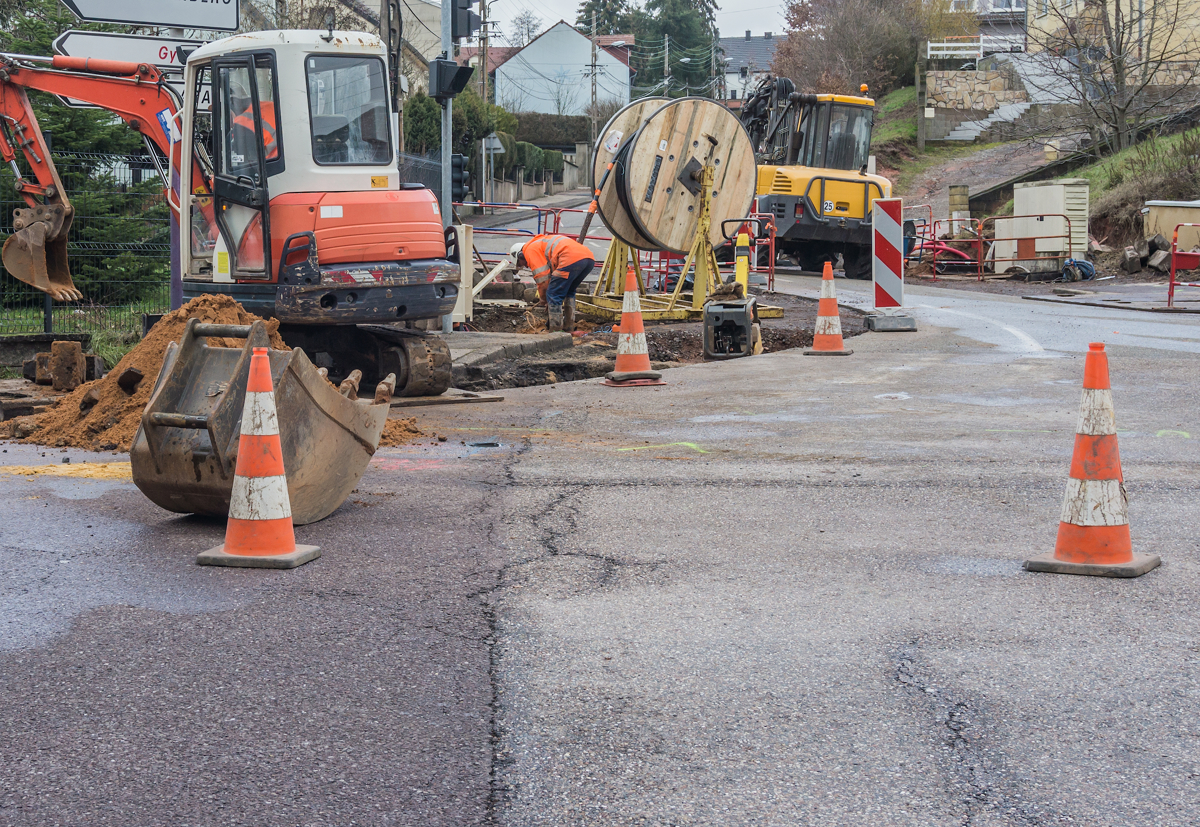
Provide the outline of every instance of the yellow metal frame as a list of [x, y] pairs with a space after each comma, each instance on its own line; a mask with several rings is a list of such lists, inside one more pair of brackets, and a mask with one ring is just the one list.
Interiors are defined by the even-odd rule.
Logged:
[[[577, 296], [577, 312], [611, 321], [619, 321], [622, 312], [626, 274], [630, 265], [635, 269], [643, 319], [647, 321], [680, 321], [701, 319], [708, 295], [722, 283], [720, 269], [710, 242], [711, 218], [710, 197], [715, 176], [714, 166], [708, 165], [701, 172], [701, 203], [696, 235], [672, 293], [648, 293], [636, 251], [619, 239], [613, 240], [595, 287], [589, 296]], [[759, 305], [759, 318], [782, 318], [782, 308]], [[693, 291], [683, 292], [685, 276], [694, 263]]]

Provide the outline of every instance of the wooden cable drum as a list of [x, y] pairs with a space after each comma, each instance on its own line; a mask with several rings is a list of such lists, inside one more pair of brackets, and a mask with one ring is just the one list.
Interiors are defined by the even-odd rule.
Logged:
[[[593, 180], [598, 187], [604, 177], [607, 166], [630, 141], [648, 117], [670, 101], [666, 97], [647, 97], [632, 102], [616, 113], [599, 133], [600, 137], [593, 153]], [[615, 183], [616, 175], [610, 175], [597, 200], [597, 210], [602, 221], [617, 238], [638, 249], [656, 249], [655, 245], [643, 236], [637, 227], [620, 206]]]
[[684, 98], [662, 105], [649, 115], [637, 132], [617, 153], [613, 173], [605, 189], [613, 188], [620, 208], [610, 224], [608, 211], [601, 215], [611, 230], [615, 224], [623, 229], [625, 219], [649, 245], [636, 244], [622, 237], [634, 247], [686, 253], [694, 243], [701, 212], [699, 177], [706, 164], [714, 168], [714, 182], [710, 197], [710, 244], [723, 244], [721, 221], [746, 217], [753, 206], [757, 172], [751, 139], [737, 117], [723, 105], [708, 98]]

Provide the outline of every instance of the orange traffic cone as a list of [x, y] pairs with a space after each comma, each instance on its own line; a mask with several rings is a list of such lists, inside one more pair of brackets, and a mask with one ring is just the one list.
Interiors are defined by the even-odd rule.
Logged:
[[1082, 400], [1073, 456], [1063, 507], [1055, 551], [1031, 558], [1024, 563], [1025, 570], [1114, 577], [1137, 577], [1160, 565], [1160, 556], [1132, 553], [1127, 511], [1127, 501], [1119, 455], [1107, 357], [1102, 343], [1091, 343], [1086, 358]]
[[613, 372], [608, 373], [603, 384], [620, 387], [654, 385], [664, 385], [660, 373], [652, 370], [641, 312], [637, 276], [631, 266], [627, 272], [615, 367]]
[[854, 352], [844, 347], [842, 332], [833, 276], [832, 264], [827, 261], [824, 265], [817, 318], [812, 349], [806, 350], [804, 355], [849, 355]]
[[256, 347], [253, 351], [247, 384], [225, 543], [200, 554], [197, 559], [198, 565], [210, 565], [267, 568], [294, 568], [320, 556], [320, 547], [297, 545], [295, 541], [267, 348]]

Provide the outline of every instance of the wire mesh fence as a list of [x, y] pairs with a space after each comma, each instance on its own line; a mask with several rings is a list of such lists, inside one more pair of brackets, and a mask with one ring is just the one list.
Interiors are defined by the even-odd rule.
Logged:
[[[0, 335], [45, 332], [66, 333], [131, 332], [140, 331], [142, 313], [162, 313], [169, 309], [170, 218], [161, 180], [147, 156], [56, 152], [53, 159], [75, 211], [67, 246], [72, 279], [84, 298], [74, 303], [47, 302], [48, 296], [21, 282], [5, 271], [0, 276]], [[6, 237], [13, 232], [13, 209], [28, 206], [14, 189], [14, 173], [8, 168], [0, 170], [0, 236]]]
[[425, 157], [403, 153], [399, 153], [399, 165], [400, 181], [406, 183], [421, 183], [436, 194], [441, 192], [441, 161]]

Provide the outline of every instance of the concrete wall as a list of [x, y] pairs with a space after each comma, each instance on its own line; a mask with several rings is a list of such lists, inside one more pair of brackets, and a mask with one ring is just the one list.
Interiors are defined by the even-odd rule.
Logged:
[[[560, 22], [542, 34], [500, 66], [495, 73], [495, 98], [497, 103], [510, 111], [520, 111], [570, 115], [585, 115], [591, 100], [591, 82], [588, 74], [591, 57], [591, 41], [568, 24]], [[597, 53], [597, 97], [600, 102], [614, 100], [624, 104], [630, 101], [629, 67], [601, 47]]]

